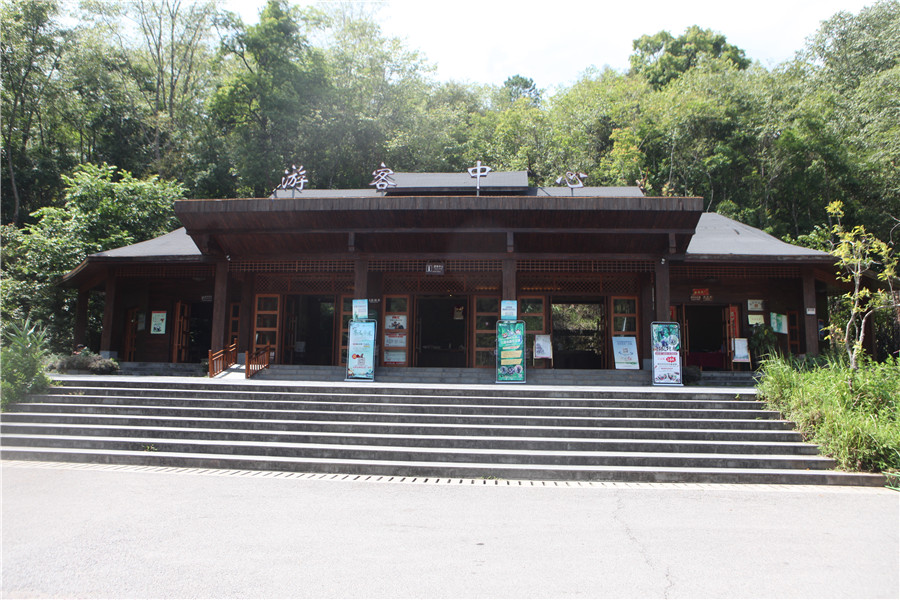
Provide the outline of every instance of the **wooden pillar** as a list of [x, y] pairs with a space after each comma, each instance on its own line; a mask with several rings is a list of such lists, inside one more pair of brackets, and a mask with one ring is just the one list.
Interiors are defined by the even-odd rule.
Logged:
[[112, 340], [115, 323], [116, 292], [117, 282], [114, 275], [109, 274], [106, 280], [105, 291], [105, 298], [103, 320], [103, 329], [101, 335], [100, 352], [103, 357], [108, 358], [116, 358], [116, 353], [112, 351]]
[[216, 263], [213, 302], [213, 307], [211, 341], [211, 350], [214, 352], [221, 350], [225, 347], [225, 342], [226, 326], [228, 318], [228, 296], [227, 292], [228, 274], [228, 262], [222, 260]]
[[517, 300], [516, 275], [516, 259], [503, 259], [502, 264], [502, 300]]
[[86, 343], [86, 334], [88, 314], [88, 309], [90, 294], [90, 288], [79, 289], [77, 297], [75, 319], [73, 337], [73, 342], [74, 346]]
[[655, 263], [655, 275], [654, 279], [655, 291], [655, 321], [670, 321], [670, 305], [671, 301], [670, 288], [670, 260], [664, 257]]
[[242, 283], [239, 319], [239, 331], [238, 348], [239, 352], [244, 351], [249, 351], [251, 348], [254, 324], [255, 275], [254, 273], [247, 273]]
[[811, 270], [807, 269], [803, 271], [802, 279], [803, 297], [803, 306], [802, 310], [805, 335], [805, 350], [807, 355], [812, 356], [818, 355], [819, 351], [818, 326], [818, 318], [816, 313], [815, 280]]
[[357, 259], [354, 264], [354, 298], [359, 299], [368, 298], [368, 285], [368, 261], [364, 259]]

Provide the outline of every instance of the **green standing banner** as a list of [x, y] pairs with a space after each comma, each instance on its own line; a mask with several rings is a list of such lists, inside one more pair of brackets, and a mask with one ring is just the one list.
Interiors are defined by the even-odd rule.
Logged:
[[525, 321], [501, 320], [497, 322], [497, 383], [508, 382], [525, 383]]

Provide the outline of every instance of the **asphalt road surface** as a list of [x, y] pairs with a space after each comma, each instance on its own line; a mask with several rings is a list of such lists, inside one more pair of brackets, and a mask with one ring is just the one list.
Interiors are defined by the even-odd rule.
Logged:
[[2, 598], [139, 598], [468, 597], [479, 598], [588, 597], [669, 598], [898, 598], [900, 494], [886, 489], [765, 486], [540, 483], [481, 480], [396, 480], [278, 474], [4, 462], [2, 466]]

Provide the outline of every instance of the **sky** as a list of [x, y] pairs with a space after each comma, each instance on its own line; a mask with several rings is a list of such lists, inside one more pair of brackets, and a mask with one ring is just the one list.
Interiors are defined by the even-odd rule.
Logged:
[[[486, 0], [480, 2], [440, 0], [389, 0], [367, 3], [380, 6], [376, 15], [385, 35], [405, 40], [407, 48], [417, 50], [438, 67], [435, 75], [438, 80], [500, 85], [510, 76], [519, 74], [533, 79], [539, 89], [550, 91], [573, 84], [590, 67], [608, 67], [626, 71], [633, 40], [665, 29], [677, 37], [692, 24], [724, 34], [729, 42], [745, 50], [747, 56], [770, 68], [793, 57], [824, 20], [841, 10], [855, 14], [876, 0], [755, 0], [738, 2], [733, 0]], [[239, 12], [247, 23], [256, 22], [264, 0], [225, 0], [226, 8]]]

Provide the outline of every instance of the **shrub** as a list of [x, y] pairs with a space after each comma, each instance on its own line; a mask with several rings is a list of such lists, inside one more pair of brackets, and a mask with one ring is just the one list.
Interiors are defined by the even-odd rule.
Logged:
[[0, 408], [5, 411], [11, 404], [21, 401], [28, 394], [42, 391], [50, 386], [50, 381], [44, 371], [44, 362], [48, 355], [48, 335], [46, 329], [37, 325], [32, 325], [28, 318], [24, 322], [18, 321], [9, 322], [3, 330], [0, 352], [0, 364], [3, 368], [0, 372], [0, 394]]
[[103, 358], [85, 349], [78, 354], [62, 357], [51, 363], [50, 368], [56, 371], [63, 373], [71, 371], [88, 371], [94, 374], [102, 375], [116, 373], [119, 368], [118, 363], [112, 359]]
[[900, 471], [900, 362], [892, 358], [882, 363], [864, 362], [855, 371], [844, 361], [832, 359], [825, 364], [803, 363], [776, 356], [764, 361], [759, 387], [760, 394], [768, 404], [796, 423], [808, 440], [820, 445], [825, 453], [834, 458], [841, 469], [860, 471]]

